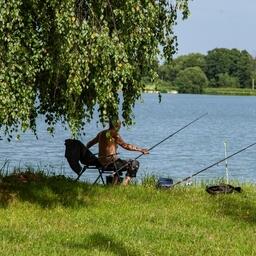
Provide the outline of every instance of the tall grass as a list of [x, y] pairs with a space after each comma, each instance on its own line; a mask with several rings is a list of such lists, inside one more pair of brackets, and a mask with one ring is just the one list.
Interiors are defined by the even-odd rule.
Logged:
[[0, 249], [1, 255], [100, 255], [256, 255], [256, 239], [255, 235], [256, 225], [256, 187], [252, 185], [242, 184], [243, 192], [225, 195], [211, 196], [205, 192], [205, 186], [176, 187], [171, 190], [155, 188], [154, 179], [147, 178], [141, 185], [123, 186], [109, 186], [93, 185], [81, 182], [76, 182], [63, 176], [48, 176], [43, 173], [34, 173], [30, 171], [22, 174], [24, 179], [22, 179], [20, 173], [1, 177], [0, 190]]

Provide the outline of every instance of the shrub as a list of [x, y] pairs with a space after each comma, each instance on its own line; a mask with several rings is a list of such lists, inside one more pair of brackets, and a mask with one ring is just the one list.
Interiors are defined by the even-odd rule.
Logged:
[[176, 79], [175, 78], [174, 84], [178, 87], [178, 91], [181, 93], [202, 93], [205, 86], [206, 88], [208, 84], [208, 80], [205, 74], [200, 67], [189, 67], [179, 72]]
[[236, 77], [230, 75], [226, 73], [222, 73], [217, 75], [218, 79], [216, 80], [218, 80], [216, 85], [219, 87], [240, 87], [239, 79]]

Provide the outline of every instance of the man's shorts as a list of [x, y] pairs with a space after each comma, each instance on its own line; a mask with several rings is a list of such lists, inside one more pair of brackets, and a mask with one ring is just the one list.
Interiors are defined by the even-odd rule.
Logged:
[[139, 168], [139, 162], [136, 160], [128, 159], [130, 160], [124, 160], [119, 158], [115, 161], [107, 166], [106, 169], [107, 170], [112, 169], [110, 170], [117, 171], [118, 171], [119, 176], [122, 176], [123, 172], [126, 172], [126, 176], [133, 178], [136, 177], [137, 172]]

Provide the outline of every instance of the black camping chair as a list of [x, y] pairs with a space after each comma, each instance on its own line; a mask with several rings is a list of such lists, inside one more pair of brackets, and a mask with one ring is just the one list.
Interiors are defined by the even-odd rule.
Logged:
[[86, 170], [93, 170], [98, 171], [98, 175], [93, 183], [94, 184], [95, 184], [101, 180], [104, 185], [106, 184], [104, 180], [103, 175], [109, 175], [107, 180], [111, 181], [113, 180], [113, 176], [115, 173], [118, 177], [119, 181], [121, 181], [121, 179], [120, 175], [116, 172], [115, 171], [117, 170], [114, 165], [112, 168], [105, 168], [100, 164], [99, 160], [81, 141], [73, 139], [69, 139], [65, 140], [65, 156], [72, 170], [78, 175], [75, 181], [79, 180], [79, 179]]

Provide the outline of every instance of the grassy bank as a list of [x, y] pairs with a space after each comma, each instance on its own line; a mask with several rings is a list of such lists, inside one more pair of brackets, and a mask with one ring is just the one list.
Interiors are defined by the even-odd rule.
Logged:
[[62, 176], [48, 177], [42, 174], [29, 174], [25, 178], [18, 175], [1, 178], [0, 189], [0, 251], [2, 256], [19, 255], [141, 255], [256, 255], [256, 239], [255, 235], [256, 221], [256, 203], [255, 199], [256, 187], [252, 185], [242, 185], [243, 193], [216, 196], [212, 196], [206, 193], [203, 187], [178, 187], [172, 190], [159, 190], [148, 183], [143, 185], [125, 187], [121, 186], [97, 186], [73, 181]]
[[[204, 90], [203, 94], [216, 95], [232, 95], [251, 96], [256, 96], [256, 89], [254, 90], [246, 88], [235, 88], [229, 87], [226, 88], [222, 87], [218, 88], [206, 87], [208, 88], [204, 88]], [[145, 91], [146, 92], [151, 92], [155, 91], [163, 93], [166, 93], [174, 91], [178, 91], [178, 88], [174, 86], [167, 82], [159, 80], [155, 83], [150, 83], [146, 84]]]
[[161, 80], [159, 80], [154, 83], [147, 83], [145, 87], [145, 92], [156, 92], [167, 93], [173, 91], [177, 91], [177, 87], [173, 86], [169, 83]]
[[256, 96], [256, 90], [254, 90], [246, 88], [211, 88], [209, 87], [204, 89], [204, 94], [221, 95], [231, 95], [252, 96]]

